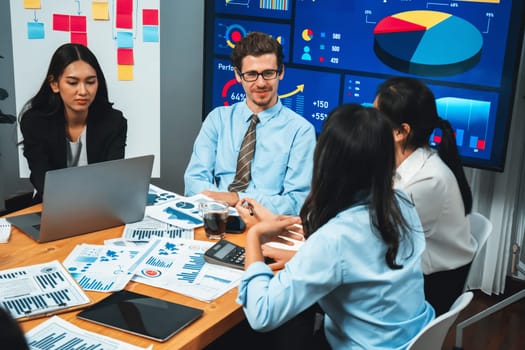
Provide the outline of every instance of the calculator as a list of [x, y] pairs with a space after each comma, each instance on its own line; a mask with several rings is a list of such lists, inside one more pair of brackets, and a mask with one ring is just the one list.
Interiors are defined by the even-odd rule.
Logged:
[[245, 254], [245, 250], [244, 248], [224, 239], [222, 239], [215, 244], [211, 247], [205, 252], [204, 257], [205, 261], [211, 263], [229, 267], [244, 270]]

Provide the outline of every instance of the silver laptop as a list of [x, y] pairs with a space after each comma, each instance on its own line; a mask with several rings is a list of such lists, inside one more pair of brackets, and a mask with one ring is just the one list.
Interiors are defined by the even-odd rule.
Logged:
[[21, 215], [7, 218], [9, 222], [39, 242], [46, 242], [104, 229], [124, 224], [142, 220], [144, 215], [154, 156], [149, 155], [139, 157], [109, 161], [81, 166], [48, 171], [45, 178], [42, 212]]

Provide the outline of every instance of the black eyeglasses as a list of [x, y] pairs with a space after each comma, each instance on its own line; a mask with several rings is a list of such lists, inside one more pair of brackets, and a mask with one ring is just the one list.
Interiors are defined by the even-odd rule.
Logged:
[[281, 71], [282, 70], [266, 70], [260, 73], [256, 71], [250, 71], [242, 73], [239, 72], [240, 77], [246, 82], [253, 82], [257, 80], [260, 75], [265, 80], [272, 80], [277, 78]]

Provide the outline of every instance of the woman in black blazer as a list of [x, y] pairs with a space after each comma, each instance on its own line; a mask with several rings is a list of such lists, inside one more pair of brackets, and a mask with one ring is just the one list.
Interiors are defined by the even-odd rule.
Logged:
[[114, 109], [108, 99], [108, 93], [105, 78], [96, 57], [87, 47], [77, 44], [64, 44], [57, 49], [52, 57], [46, 77], [38, 92], [26, 105], [21, 113], [20, 126], [23, 137], [23, 153], [27, 160], [31, 172], [30, 179], [36, 191], [35, 199], [39, 202], [44, 191], [44, 179], [46, 171], [56, 169], [124, 158], [127, 132], [127, 122], [121, 111]]

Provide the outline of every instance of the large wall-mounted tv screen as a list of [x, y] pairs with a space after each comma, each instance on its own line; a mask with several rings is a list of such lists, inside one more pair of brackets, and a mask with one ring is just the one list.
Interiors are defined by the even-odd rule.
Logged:
[[[281, 42], [285, 55], [285, 76], [279, 87], [279, 95], [283, 103], [311, 122], [319, 134], [328, 113], [340, 103], [372, 104], [378, 85], [388, 77], [403, 75], [418, 78], [426, 82], [434, 93], [440, 116], [450, 121], [456, 133], [456, 141], [465, 166], [503, 171], [522, 44], [525, 5], [523, 0], [443, 0], [433, 1], [411, 0], [215, 0], [206, 2], [204, 74], [204, 115], [217, 106], [231, 104], [245, 99], [243, 89], [236, 81], [229, 57], [234, 44], [251, 31], [267, 32]], [[441, 137], [437, 131], [431, 137], [431, 143], [438, 144]]]

